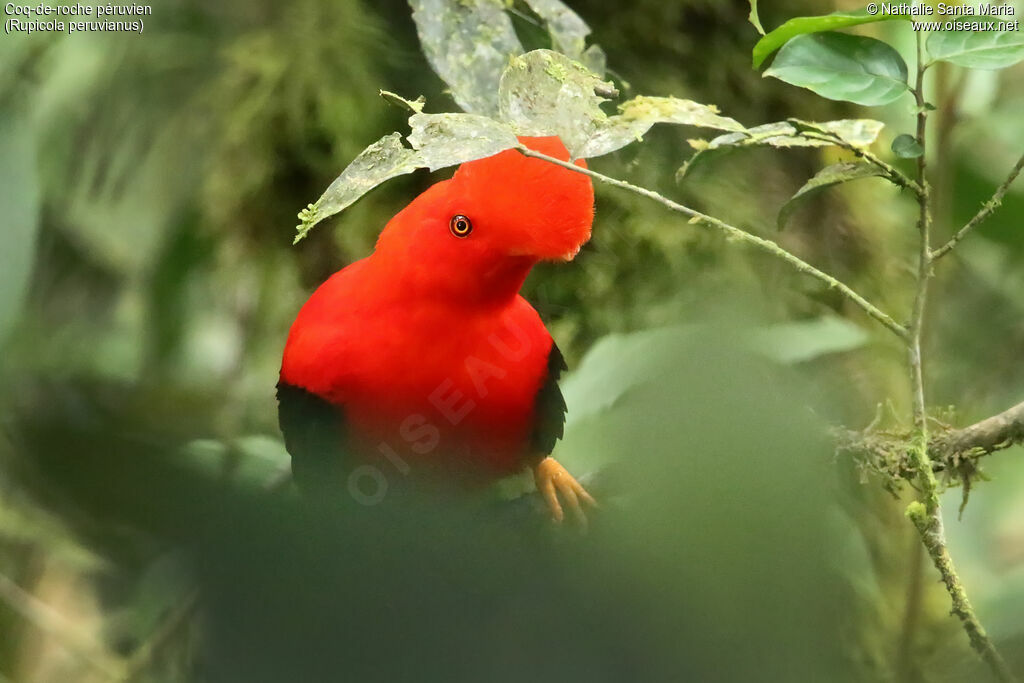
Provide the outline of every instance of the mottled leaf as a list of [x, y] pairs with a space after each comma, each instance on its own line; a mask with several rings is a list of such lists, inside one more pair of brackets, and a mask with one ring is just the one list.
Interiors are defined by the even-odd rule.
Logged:
[[[874, 22], [899, 19], [910, 20], [909, 15], [904, 16], [878, 12], [873, 16], [863, 8], [855, 11], [838, 11], [827, 15], [792, 18], [760, 39], [753, 49], [752, 55], [753, 67], [758, 69], [769, 56], [796, 36], [839, 29]], [[756, 0], [752, 0], [752, 13], [756, 18]]]
[[884, 176], [883, 172], [875, 165], [864, 162], [841, 162], [824, 168], [804, 184], [781, 208], [777, 221], [778, 229], [782, 230], [789, 218], [802, 201], [815, 194], [831, 186], [862, 178]]
[[600, 76], [604, 76], [604, 53], [596, 44], [586, 49], [586, 38], [592, 31], [581, 17], [560, 0], [525, 0], [526, 3], [537, 16], [544, 22], [551, 36], [554, 50], [582, 63]]
[[1024, 60], [1024, 31], [944, 31], [931, 33], [927, 42], [927, 51], [935, 61], [945, 61], [964, 67], [980, 69], [1002, 69]]
[[[407, 137], [413, 149], [403, 146], [400, 133], [393, 133], [382, 138], [357, 156], [316, 202], [299, 213], [300, 223], [295, 243], [304, 238], [311, 228], [324, 219], [345, 209], [378, 185], [391, 178], [410, 173], [419, 168], [439, 169], [490, 156], [517, 145], [517, 140], [510, 126], [484, 116], [460, 113], [432, 114], [414, 113], [409, 120], [411, 132]], [[409, 102], [395, 95], [398, 101]]]
[[423, 50], [433, 69], [446, 83], [458, 105], [467, 112], [494, 116], [498, 112], [497, 92], [498, 84], [510, 56], [521, 54], [523, 49], [501, 0], [409, 0]]
[[821, 145], [833, 144], [828, 141], [822, 141], [820, 137], [837, 137], [845, 143], [853, 147], [866, 148], [876, 141], [884, 125], [881, 121], [870, 119], [845, 119], [826, 122], [810, 122], [792, 118], [787, 121], [794, 126], [803, 138], [811, 142], [817, 142]]
[[881, 122], [869, 119], [847, 119], [824, 122], [806, 122], [795, 120], [771, 123], [751, 128], [745, 131], [718, 136], [710, 141], [690, 141], [697, 151], [677, 173], [677, 180], [681, 180], [699, 164], [719, 155], [743, 148], [768, 146], [778, 148], [801, 147], [821, 147], [835, 145], [839, 142], [828, 138], [834, 136], [851, 146], [860, 148], [867, 147], [875, 141], [885, 125]]
[[733, 119], [719, 115], [716, 107], [676, 98], [639, 96], [620, 105], [620, 114], [608, 118], [605, 123], [584, 146], [580, 156], [587, 158], [602, 156], [636, 141], [656, 123], [665, 123], [732, 131], [745, 131], [744, 126]]
[[608, 117], [600, 108], [601, 98], [595, 91], [613, 89], [611, 85], [579, 63], [561, 54], [548, 50], [536, 50], [510, 60], [509, 65], [502, 76], [499, 89], [499, 108], [502, 120], [509, 122], [518, 134], [531, 135], [558, 135], [574, 158], [580, 158], [587, 141], [606, 126]]
[[458, 113], [434, 114], [416, 113], [410, 119], [411, 132], [407, 138], [415, 149], [419, 150], [421, 163], [432, 171], [442, 168], [490, 156], [517, 145], [517, 139], [509, 126], [484, 116]]
[[794, 85], [806, 88], [828, 99], [848, 101], [868, 106], [875, 106], [890, 103], [909, 90], [907, 83], [908, 68], [902, 58], [894, 48], [876, 39], [833, 32], [825, 32], [797, 36], [782, 48], [771, 66], [764, 74]]
[[897, 157], [909, 159], [919, 157], [925, 152], [914, 136], [907, 134], [901, 134], [894, 139], [891, 146], [892, 151]]
[[388, 179], [409, 173], [425, 165], [421, 152], [402, 146], [400, 133], [393, 133], [383, 137], [368, 147], [351, 162], [316, 202], [299, 213], [300, 224], [297, 228], [296, 243], [305, 237], [309, 230], [319, 222], [345, 209], [371, 190]]

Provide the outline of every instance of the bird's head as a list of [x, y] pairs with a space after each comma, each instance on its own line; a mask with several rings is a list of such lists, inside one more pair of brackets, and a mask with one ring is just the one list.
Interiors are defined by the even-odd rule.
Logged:
[[[594, 211], [593, 187], [589, 177], [540, 159], [528, 157], [515, 150], [507, 150], [493, 156], [462, 164], [452, 178], [430, 187], [388, 223], [377, 244], [377, 253], [392, 262], [400, 260], [417, 283], [465, 288], [486, 288], [491, 292], [517, 291], [530, 268], [541, 260], [571, 260], [590, 237]], [[521, 138], [519, 142], [536, 151], [566, 161], [570, 156], [558, 137]], [[582, 159], [576, 165], [586, 167]]]

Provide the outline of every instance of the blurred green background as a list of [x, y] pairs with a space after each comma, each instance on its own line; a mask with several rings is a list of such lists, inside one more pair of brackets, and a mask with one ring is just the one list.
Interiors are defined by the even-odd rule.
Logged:
[[[326, 276], [368, 253], [386, 220], [445, 172], [394, 179], [293, 248], [295, 213], [318, 195], [365, 145], [405, 125], [405, 114], [376, 96], [378, 88], [426, 98], [431, 112], [455, 109], [420, 52], [408, 5], [398, 0], [227, 0], [156, 2], [143, 34], [3, 35], [0, 43], [0, 681], [583, 680], [984, 680], [897, 500], [832, 449], [828, 426], [864, 427], [877, 411], [908, 413], [903, 350], [835, 293], [634, 196], [598, 185], [594, 238], [573, 263], [538, 267], [525, 287], [574, 369], [564, 385], [570, 412], [566, 437], [556, 452], [573, 472], [587, 476], [604, 504], [587, 536], [550, 528], [514, 480], [483, 501], [410, 500], [341, 519], [320, 518], [272, 488], [289, 463], [277, 429], [274, 387], [287, 328], [306, 297]], [[781, 237], [774, 232], [775, 212], [835, 151], [755, 149], [720, 158], [677, 186], [673, 173], [691, 154], [695, 131], [666, 127], [591, 166], [673, 197], [782, 244], [903, 318], [910, 309], [914, 203], [879, 180], [866, 180], [826, 193], [800, 210]], [[819, 98], [751, 71], [749, 53], [757, 37], [744, 0], [574, 1], [628, 94], [674, 95], [714, 104], [743, 123], [870, 116], [887, 122], [878, 150], [911, 126], [910, 98], [871, 112]], [[929, 405], [957, 407], [951, 420], [965, 425], [1021, 401], [1024, 384], [1024, 186], [1018, 185], [995, 215], [939, 267], [927, 337]], [[970, 73], [944, 64], [934, 70], [933, 163], [940, 236], [967, 221], [1024, 149], [1024, 68]], [[1014, 667], [1024, 670], [1024, 448], [993, 454], [961, 520], [958, 488], [945, 494], [950, 544], [981, 618]], [[861, 7], [860, 2], [761, 2], [766, 29], [794, 16]], [[910, 49], [910, 28], [881, 23], [862, 29]], [[547, 46], [542, 30], [516, 20], [527, 47]]]

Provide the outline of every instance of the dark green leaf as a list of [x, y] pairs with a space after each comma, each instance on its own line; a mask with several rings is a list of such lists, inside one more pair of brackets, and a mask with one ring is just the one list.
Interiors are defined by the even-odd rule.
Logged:
[[875, 106], [890, 103], [908, 91], [907, 80], [908, 71], [906, 63], [894, 48], [876, 39], [832, 32], [826, 32], [798, 36], [786, 44], [764, 75], [774, 77], [791, 84], [809, 89], [829, 99], [853, 102], [867, 106]]
[[784, 204], [780, 211], [777, 221], [778, 229], [782, 230], [792, 213], [803, 200], [831, 186], [862, 178], [882, 176], [883, 172], [875, 165], [863, 162], [843, 162], [826, 167], [820, 171], [799, 189], [797, 193]]
[[891, 148], [893, 152], [897, 157], [908, 159], [920, 157], [925, 152], [914, 136], [907, 134], [901, 134], [893, 140]]
[[983, 31], [979, 32], [965, 31], [944, 31], [930, 34], [927, 43], [927, 49], [934, 61], [945, 61], [964, 67], [982, 69], [1002, 69], [1024, 60], [1024, 31]]
[[[866, 8], [852, 12], [840, 11], [828, 15], [793, 18], [761, 38], [755, 46], [752, 53], [753, 67], [758, 69], [770, 55], [792, 39], [799, 35], [832, 30], [881, 21], [900, 19], [907, 20], [909, 16], [896, 16], [879, 12], [874, 15], [867, 14]], [[756, 1], [752, 0], [752, 14], [756, 15]]]

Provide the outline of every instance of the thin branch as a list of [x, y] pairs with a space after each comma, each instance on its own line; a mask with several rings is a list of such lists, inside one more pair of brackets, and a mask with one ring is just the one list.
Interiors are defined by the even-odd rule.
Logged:
[[930, 260], [934, 262], [951, 251], [966, 235], [989, 217], [1001, 204], [1003, 198], [1010, 187], [1024, 169], [1024, 155], [1022, 155], [1011, 170], [1007, 178], [996, 190], [991, 199], [984, 203], [980, 210], [945, 244], [931, 253]]
[[[932, 440], [931, 450], [943, 460], [962, 455], [975, 458], [1008, 448], [1014, 445], [1024, 443], [1024, 401], [998, 414], [961, 429], [951, 431]], [[936, 462], [937, 469], [942, 469], [946, 466]]]
[[570, 170], [584, 174], [605, 183], [651, 199], [674, 211], [691, 217], [691, 221], [713, 227], [723, 232], [730, 238], [751, 244], [791, 265], [798, 271], [814, 278], [837, 290], [878, 322], [902, 339], [907, 340], [908, 334], [906, 328], [840, 281], [800, 259], [774, 242], [754, 235], [729, 224], [673, 201], [653, 191], [535, 151], [523, 145], [519, 145], [515, 148], [525, 155], [550, 162]]
[[[921, 499], [910, 504], [905, 514], [915, 527], [951, 598], [953, 614], [959, 618], [972, 646], [1002, 683], [1016, 680], [988, 636], [974, 611], [951, 558], [946, 540], [939, 497], [937, 480], [929, 453], [929, 428], [925, 402], [921, 341], [931, 269], [930, 233], [931, 223], [930, 190], [927, 180], [926, 154], [922, 153], [917, 161], [918, 181], [923, 190], [919, 197], [919, 245], [917, 285], [909, 331], [910, 335], [908, 359], [910, 369], [914, 430], [910, 452], [911, 464], [917, 475]], [[914, 92], [918, 111], [916, 138], [922, 150], [927, 150], [926, 141], [928, 111], [924, 97], [924, 73], [922, 34], [916, 34], [917, 70]]]
[[100, 645], [86, 636], [52, 608], [26, 591], [6, 576], [0, 574], [0, 600], [40, 631], [49, 635], [64, 649], [90, 665], [111, 680], [119, 680], [123, 672], [118, 662], [104, 653]]
[[129, 683], [140, 678], [152, 664], [161, 651], [189, 622], [199, 604], [199, 593], [197, 589], [193, 589], [171, 612], [156, 630], [132, 655], [126, 664], [125, 671], [120, 683]]
[[881, 170], [886, 178], [899, 187], [909, 189], [920, 197], [924, 191], [920, 184], [866, 149], [855, 146], [835, 133], [823, 130], [806, 130], [802, 133], [805, 137], [827, 141], [852, 153], [857, 157], [863, 159]]

